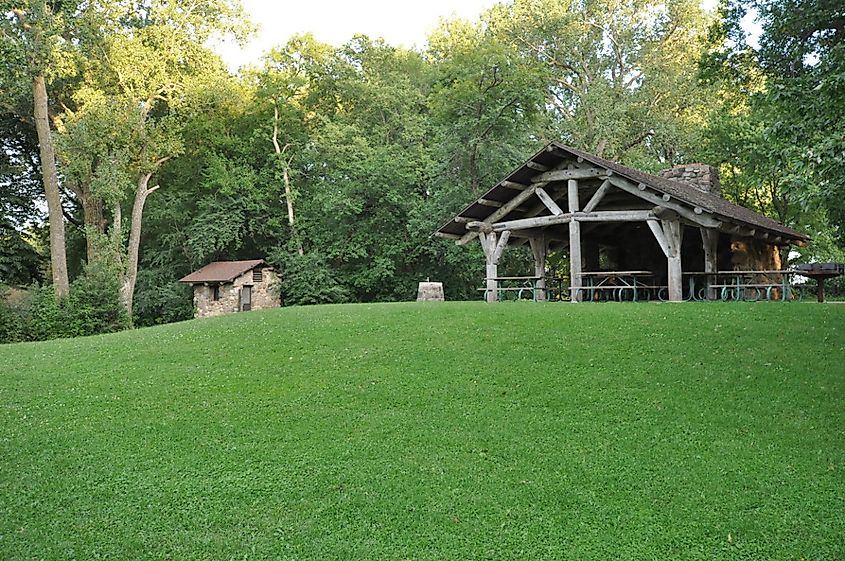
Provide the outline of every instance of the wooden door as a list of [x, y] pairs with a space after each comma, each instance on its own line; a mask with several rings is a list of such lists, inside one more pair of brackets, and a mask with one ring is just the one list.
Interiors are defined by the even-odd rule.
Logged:
[[240, 291], [240, 311], [247, 311], [251, 310], [252, 286], [243, 286]]

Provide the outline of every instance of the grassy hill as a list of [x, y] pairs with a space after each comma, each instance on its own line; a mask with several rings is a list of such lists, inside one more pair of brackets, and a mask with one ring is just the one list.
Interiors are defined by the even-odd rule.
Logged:
[[257, 312], [82, 339], [0, 347], [0, 559], [309, 559], [318, 560], [397, 559], [773, 559], [840, 560], [845, 558], [845, 306], [801, 304], [567, 305], [451, 303], [326, 306]]

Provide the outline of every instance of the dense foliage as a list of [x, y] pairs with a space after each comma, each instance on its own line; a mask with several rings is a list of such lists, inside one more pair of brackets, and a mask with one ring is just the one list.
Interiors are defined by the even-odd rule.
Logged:
[[112, 264], [98, 260], [91, 264], [87, 264], [82, 273], [71, 283], [68, 297], [59, 299], [50, 287], [33, 288], [27, 291], [14, 290], [8, 287], [0, 287], [0, 342], [17, 342], [82, 336], [119, 331], [130, 325], [127, 313], [119, 298], [119, 283]]
[[[0, 50], [9, 63], [0, 75], [2, 142], [0, 172], [0, 283], [18, 286], [47, 282], [58, 241], [45, 223], [39, 137], [35, 131], [30, 86], [35, 76], [45, 79], [67, 234], [61, 242], [71, 280], [97, 259], [110, 261], [126, 313], [141, 326], [191, 317], [190, 293], [175, 280], [211, 260], [268, 257], [289, 277], [282, 283], [285, 303], [404, 300], [412, 296], [418, 280], [443, 280], [449, 299], [475, 298], [483, 270], [480, 250], [432, 238], [435, 229], [548, 140], [558, 140], [651, 171], [698, 159], [721, 167], [724, 195], [810, 233], [814, 239], [803, 258], [842, 259], [845, 245], [845, 164], [843, 114], [845, 71], [841, 5], [823, 0], [730, 0], [715, 18], [703, 13], [696, 0], [617, 1], [519, 0], [491, 7], [475, 21], [445, 20], [431, 33], [425, 50], [407, 50], [359, 35], [338, 47], [322, 44], [309, 35], [296, 36], [268, 52], [259, 63], [233, 76], [204, 44], [223, 33], [246, 34], [250, 30], [235, 0], [174, 1], [153, 3], [12, 1], [6, 0], [1, 23]], [[740, 22], [747, 13], [757, 14], [763, 30], [757, 47], [750, 46]], [[528, 267], [515, 252], [502, 267], [522, 275]]]
[[[703, 79], [719, 91], [722, 111], [715, 115], [709, 131], [709, 158], [722, 162], [732, 194], [740, 202], [807, 231], [815, 240], [805, 252], [809, 258], [844, 260], [845, 253], [845, 118], [845, 3], [825, 0], [730, 0], [723, 6], [722, 17], [711, 31], [719, 40], [703, 59]], [[757, 44], [745, 32], [742, 21], [754, 16], [763, 28]]]

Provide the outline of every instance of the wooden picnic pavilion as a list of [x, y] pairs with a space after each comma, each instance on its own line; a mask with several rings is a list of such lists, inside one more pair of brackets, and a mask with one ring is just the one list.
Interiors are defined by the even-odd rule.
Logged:
[[655, 176], [559, 143], [549, 144], [436, 231], [437, 236], [454, 240], [460, 246], [479, 239], [486, 259], [485, 299], [490, 302], [499, 300], [506, 278], [497, 276], [498, 263], [506, 247], [529, 244], [534, 258], [534, 274], [523, 278], [531, 280], [534, 300], [547, 299], [546, 261], [550, 250], [564, 250], [569, 254], [570, 269], [565, 294], [573, 302], [606, 294], [627, 295], [660, 294], [670, 301], [696, 299], [696, 294], [711, 299], [722, 297], [734, 281], [727, 276], [746, 275], [735, 281], [740, 290], [752, 290], [770, 295], [783, 280], [779, 252], [792, 245], [804, 245], [810, 238], [769, 218], [721, 198], [717, 169], [701, 164], [678, 165]]

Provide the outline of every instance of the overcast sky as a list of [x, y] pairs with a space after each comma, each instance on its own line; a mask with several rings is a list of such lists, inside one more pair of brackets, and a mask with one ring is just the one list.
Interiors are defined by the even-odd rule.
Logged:
[[387, 43], [395, 46], [422, 47], [429, 32], [436, 27], [440, 18], [455, 16], [474, 19], [485, 9], [493, 5], [496, 0], [425, 0], [419, 1], [385, 0], [243, 0], [243, 4], [254, 22], [260, 26], [259, 31], [246, 48], [241, 48], [230, 41], [215, 48], [233, 70], [245, 63], [257, 62], [261, 55], [273, 47], [285, 43], [292, 34], [312, 32], [319, 41], [339, 46], [348, 41], [354, 34], [362, 33], [374, 38], [384, 38]]
[[[393, 46], [421, 47], [425, 44], [427, 36], [437, 25], [440, 18], [457, 16], [474, 20], [487, 8], [495, 4], [495, 0], [243, 0], [243, 4], [253, 21], [259, 25], [259, 31], [244, 49], [230, 40], [214, 47], [233, 71], [245, 63], [258, 63], [260, 56], [271, 48], [285, 43], [292, 34], [312, 32], [319, 41], [339, 46], [346, 42], [356, 33], [363, 33], [374, 39], [381, 38]], [[701, 0], [704, 7], [711, 9], [716, 4], [716, 0]]]

